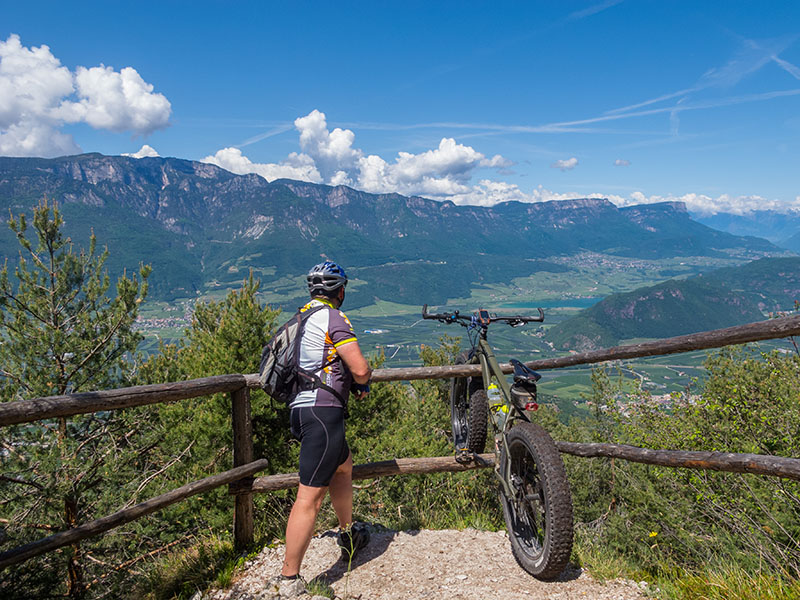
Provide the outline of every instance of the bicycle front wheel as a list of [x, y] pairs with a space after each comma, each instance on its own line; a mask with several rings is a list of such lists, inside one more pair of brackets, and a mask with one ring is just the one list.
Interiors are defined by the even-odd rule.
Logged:
[[[451, 383], [450, 401], [453, 442], [457, 450], [465, 449], [470, 452], [481, 453], [485, 449], [487, 435], [488, 405], [488, 399], [480, 378], [454, 378]], [[469, 360], [469, 353], [463, 352], [456, 358], [456, 364], [466, 364]]]
[[508, 433], [508, 457], [505, 450], [501, 453], [501, 467], [510, 462], [510, 482], [514, 495], [509, 498], [501, 491], [501, 501], [514, 557], [522, 568], [538, 579], [551, 580], [557, 577], [567, 565], [571, 554], [573, 539], [573, 521], [571, 495], [563, 462], [549, 434], [538, 424], [523, 422], [514, 426]]

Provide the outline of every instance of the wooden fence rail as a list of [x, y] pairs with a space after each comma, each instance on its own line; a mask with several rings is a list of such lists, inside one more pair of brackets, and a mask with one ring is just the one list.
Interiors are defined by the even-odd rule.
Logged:
[[32, 422], [57, 417], [62, 417], [169, 402], [225, 392], [231, 392], [247, 385], [246, 376], [239, 374], [208, 377], [179, 382], [138, 386], [108, 390], [88, 392], [0, 403], [0, 426]]
[[[159, 384], [25, 400], [0, 404], [0, 426], [31, 422], [43, 419], [119, 409], [184, 399], [221, 392], [231, 392], [242, 387], [259, 388], [258, 376], [254, 374], [232, 374], [164, 384]], [[550, 359], [537, 360], [526, 363], [530, 368], [542, 370], [617, 360], [694, 351], [791, 336], [800, 335], [800, 314], [740, 326], [681, 336], [639, 344], [627, 345]], [[372, 376], [373, 382], [430, 379], [474, 376], [480, 374], [480, 365], [453, 365], [449, 366], [376, 369]], [[503, 364], [504, 372], [509, 373], [513, 370], [509, 364]]]
[[[249, 388], [259, 388], [257, 374], [232, 374], [185, 381], [0, 403], [0, 426], [34, 422], [38, 420], [113, 410], [193, 398], [218, 393], [230, 393], [233, 434], [233, 469], [186, 485], [139, 504], [64, 532], [0, 553], [0, 569], [30, 558], [102, 533], [194, 495], [227, 485], [234, 498], [234, 535], [236, 549], [243, 550], [253, 542], [253, 493], [296, 487], [297, 473], [255, 478], [251, 476], [267, 467], [266, 459], [254, 461]], [[558, 358], [533, 361], [525, 364], [535, 369], [548, 369], [615, 360], [678, 353], [790, 336], [800, 334], [800, 315], [640, 344], [612, 348]], [[569, 442], [555, 442], [561, 452], [583, 457], [609, 457], [655, 465], [768, 475], [800, 480], [800, 459], [748, 454], [656, 450], [609, 444], [585, 444]], [[404, 474], [455, 471], [494, 466], [494, 456], [487, 454], [464, 466], [451, 457], [415, 458], [399, 459], [354, 466], [354, 480]], [[480, 374], [480, 367], [475, 365], [375, 370], [373, 382], [474, 376]], [[503, 365], [504, 372], [511, 372], [511, 365]]]
[[[543, 370], [618, 360], [679, 353], [708, 349], [778, 338], [800, 335], [800, 315], [775, 319], [727, 328], [669, 338], [644, 343], [620, 346], [583, 353], [578, 353], [556, 358], [531, 361], [524, 363], [531, 368]], [[475, 376], [481, 373], [480, 365], [451, 365], [453, 366], [410, 368], [390, 368], [377, 370], [373, 373], [372, 381], [380, 381], [430, 379]], [[504, 373], [512, 373], [513, 367], [507, 363], [500, 365]], [[247, 376], [249, 386], [252, 380], [251, 376]]]
[[[774, 476], [800, 481], [800, 459], [765, 455], [703, 451], [656, 450], [631, 446], [600, 443], [581, 443], [557, 441], [556, 446], [561, 453], [582, 457], [606, 457], [659, 466]], [[453, 456], [396, 459], [357, 465], [353, 467], [353, 480], [408, 474], [425, 474], [439, 472], [452, 472], [491, 467], [495, 465], [494, 454], [477, 454], [473, 462], [458, 463]], [[228, 490], [234, 495], [269, 492], [297, 487], [300, 478], [297, 472], [246, 479], [231, 483]]]
[[76, 528], [55, 534], [46, 538], [0, 553], [0, 569], [18, 563], [33, 557], [105, 532], [195, 495], [209, 491], [266, 469], [268, 465], [267, 459], [261, 459], [250, 464], [238, 467], [201, 480], [190, 483], [126, 509], [121, 510], [113, 514], [84, 524]]

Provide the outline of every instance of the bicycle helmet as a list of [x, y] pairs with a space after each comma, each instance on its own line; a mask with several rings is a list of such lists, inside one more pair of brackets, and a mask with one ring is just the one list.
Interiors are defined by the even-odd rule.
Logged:
[[321, 292], [326, 293], [333, 292], [346, 285], [348, 280], [344, 269], [337, 264], [331, 261], [326, 261], [312, 267], [307, 276], [307, 280], [309, 292], [313, 295]]

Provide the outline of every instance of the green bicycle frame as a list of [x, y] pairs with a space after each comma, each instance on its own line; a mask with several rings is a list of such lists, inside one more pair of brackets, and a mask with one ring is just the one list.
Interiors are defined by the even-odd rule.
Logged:
[[529, 422], [528, 418], [512, 400], [511, 388], [487, 340], [483, 336], [478, 339], [478, 347], [475, 355], [481, 366], [484, 388], [486, 392], [493, 376], [501, 389], [504, 403], [509, 411], [503, 425], [502, 430], [498, 430], [497, 424], [494, 418], [490, 415], [491, 426], [495, 434], [495, 467], [494, 472], [507, 498], [514, 498], [515, 493], [510, 484], [510, 461], [506, 460], [504, 464], [500, 464], [500, 456], [505, 450], [505, 456], [510, 457], [506, 435], [517, 420]]

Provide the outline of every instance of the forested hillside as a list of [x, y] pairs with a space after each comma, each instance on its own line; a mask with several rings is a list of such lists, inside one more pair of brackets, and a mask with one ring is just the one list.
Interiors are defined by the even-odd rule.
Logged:
[[617, 345], [621, 340], [641, 337], [662, 338], [725, 327], [761, 320], [770, 312], [793, 310], [800, 297], [800, 258], [763, 258], [738, 267], [723, 268], [684, 280], [674, 280], [622, 294], [615, 294], [548, 330], [547, 338], [559, 348], [581, 350]]

